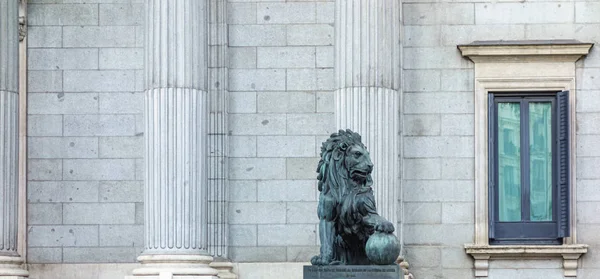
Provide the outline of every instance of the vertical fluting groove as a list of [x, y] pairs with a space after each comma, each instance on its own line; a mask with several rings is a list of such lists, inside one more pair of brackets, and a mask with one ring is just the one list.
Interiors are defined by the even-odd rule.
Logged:
[[205, 207], [207, 203], [205, 191], [208, 183], [206, 171], [207, 161], [206, 143], [208, 114], [206, 109], [207, 81], [208, 70], [206, 50], [208, 46], [204, 29], [207, 23], [205, 1], [187, 0], [146, 0], [146, 6], [145, 71], [145, 148], [146, 152], [145, 169], [145, 253], [180, 254], [206, 254], [208, 248], [205, 236], [208, 225], [204, 216], [208, 213]]
[[227, 171], [228, 153], [227, 132], [228, 80], [227, 69], [228, 65], [227, 40], [227, 0], [209, 0], [209, 43], [210, 49], [209, 82], [209, 112], [211, 116], [208, 129], [209, 135], [208, 139], [210, 148], [208, 169], [209, 173], [209, 190], [208, 197], [210, 201], [209, 216], [209, 253], [216, 257], [227, 258], [227, 240], [228, 236], [227, 219], [228, 180]]
[[373, 175], [375, 194], [380, 214], [395, 223], [399, 222], [397, 218], [399, 178], [399, 137], [398, 125], [399, 111], [400, 49], [399, 35], [400, 23], [398, 19], [399, 0], [336, 0], [335, 10], [336, 27], [335, 38], [336, 122], [338, 129], [349, 128], [362, 134], [363, 141], [370, 151], [375, 167]]
[[19, 68], [18, 8], [19, 0], [0, 0], [0, 169], [0, 254], [17, 255], [18, 223], [18, 155], [19, 144], [18, 117], [19, 100], [18, 91], [19, 79], [18, 74]]

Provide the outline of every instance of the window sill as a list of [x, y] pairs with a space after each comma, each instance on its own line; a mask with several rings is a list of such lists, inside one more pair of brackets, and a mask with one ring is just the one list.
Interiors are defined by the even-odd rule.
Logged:
[[476, 277], [488, 277], [489, 259], [521, 259], [525, 258], [532, 259], [544, 259], [552, 257], [562, 257], [563, 261], [564, 277], [577, 277], [578, 260], [583, 254], [587, 253], [588, 245], [582, 244], [548, 245], [487, 245], [465, 244], [466, 253], [472, 256], [475, 260], [474, 264], [475, 274]]

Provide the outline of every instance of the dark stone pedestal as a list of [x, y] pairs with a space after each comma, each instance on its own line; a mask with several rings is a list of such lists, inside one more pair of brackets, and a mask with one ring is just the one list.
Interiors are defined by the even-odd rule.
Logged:
[[303, 275], [303, 279], [397, 279], [401, 278], [401, 270], [398, 265], [394, 264], [395, 265], [348, 265], [326, 266], [304, 266]]

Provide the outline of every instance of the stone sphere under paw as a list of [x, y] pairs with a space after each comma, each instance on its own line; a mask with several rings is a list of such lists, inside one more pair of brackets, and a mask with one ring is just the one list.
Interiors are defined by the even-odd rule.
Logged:
[[382, 265], [389, 265], [394, 264], [400, 253], [400, 247], [398, 238], [394, 234], [390, 233], [376, 232], [370, 236], [366, 244], [366, 254], [368, 258], [373, 264]]

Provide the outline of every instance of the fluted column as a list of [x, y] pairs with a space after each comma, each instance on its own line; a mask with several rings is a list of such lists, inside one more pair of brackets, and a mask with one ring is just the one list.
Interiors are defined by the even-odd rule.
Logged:
[[159, 275], [165, 278], [176, 276], [190, 276], [194, 278], [216, 278], [217, 270], [208, 266], [212, 259], [208, 252], [208, 206], [207, 191], [208, 187], [207, 172], [207, 124], [208, 120], [207, 85], [208, 62], [207, 23], [207, 1], [187, 0], [146, 0], [145, 72], [145, 227], [145, 252], [137, 259], [143, 263], [142, 268], [134, 270], [134, 276]]
[[20, 267], [24, 261], [17, 252], [18, 228], [18, 153], [19, 146], [18, 135], [19, 81], [18, 77], [19, 67], [19, 43], [18, 0], [0, 0], [0, 278], [11, 276], [28, 277], [28, 272]]
[[350, 129], [361, 134], [363, 141], [370, 152], [374, 166], [373, 179], [378, 211], [381, 215], [395, 224], [399, 221], [397, 215], [399, 191], [399, 132], [400, 46], [400, 0], [336, 0], [335, 19], [335, 32], [336, 117], [338, 129]]

